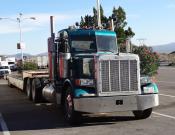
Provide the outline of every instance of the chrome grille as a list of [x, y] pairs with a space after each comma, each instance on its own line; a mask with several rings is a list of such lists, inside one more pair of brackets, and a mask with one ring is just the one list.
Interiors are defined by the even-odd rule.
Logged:
[[129, 83], [129, 75], [130, 77], [129, 72], [129, 61], [127, 60], [122, 60], [124, 61], [120, 61], [120, 78], [121, 82], [120, 80], [121, 86], [121, 91], [129, 91], [130, 84]]
[[132, 91], [136, 91], [138, 90], [137, 71], [137, 61], [135, 60], [101, 60], [100, 63], [100, 68], [101, 88], [101, 92], [119, 92]]
[[101, 70], [103, 74], [101, 74], [102, 79], [103, 77], [102, 82], [102, 87], [104, 92], [107, 92], [110, 86], [109, 85], [109, 78], [110, 80], [109, 75], [109, 62], [107, 61], [103, 61], [103, 66], [102, 70]]
[[119, 61], [113, 60], [111, 61], [110, 62], [110, 78], [111, 78], [109, 83], [111, 84], [111, 91], [118, 91], [120, 89], [119, 80]]
[[130, 61], [130, 77], [131, 75], [130, 80], [130, 85], [131, 83], [130, 87], [130, 91], [136, 91], [138, 88], [138, 84], [137, 77], [138, 79], [137, 74], [137, 61]]

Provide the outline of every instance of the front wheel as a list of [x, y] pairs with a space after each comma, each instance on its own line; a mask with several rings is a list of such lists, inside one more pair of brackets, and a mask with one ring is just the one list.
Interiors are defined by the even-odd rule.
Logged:
[[142, 111], [133, 111], [133, 113], [136, 119], [145, 119], [151, 116], [152, 110], [152, 108], [147, 109]]
[[68, 123], [72, 125], [77, 124], [81, 123], [80, 122], [81, 114], [75, 111], [74, 109], [74, 105], [72, 92], [70, 87], [69, 86], [66, 90], [66, 92], [64, 98], [64, 113], [65, 119]]

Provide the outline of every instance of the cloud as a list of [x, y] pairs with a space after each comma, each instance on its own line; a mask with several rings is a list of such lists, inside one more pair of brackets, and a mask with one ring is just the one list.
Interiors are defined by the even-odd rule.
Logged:
[[[51, 13], [32, 13], [30, 14], [25, 14], [25, 18], [35, 17], [37, 19], [35, 20], [27, 19], [23, 19], [21, 23], [21, 26], [22, 32], [26, 32], [33, 31], [41, 29], [45, 29], [47, 26], [49, 29], [50, 17], [51, 15], [54, 16], [55, 20], [57, 26], [67, 27], [67, 25], [71, 25], [73, 24], [80, 19], [80, 15], [76, 14], [69, 14]], [[18, 22], [12, 21], [8, 19], [2, 19], [4, 20], [0, 20], [0, 34], [18, 33], [19, 31], [19, 26]], [[14, 20], [17, 18], [15, 15], [13, 15], [8, 18], [14, 18]]]

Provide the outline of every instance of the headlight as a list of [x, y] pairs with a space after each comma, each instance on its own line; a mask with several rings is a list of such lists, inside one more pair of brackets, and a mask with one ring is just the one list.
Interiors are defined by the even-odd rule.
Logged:
[[143, 87], [143, 92], [144, 94], [157, 93], [159, 92], [157, 85], [154, 83], [152, 83]]
[[[75, 95], [75, 97], [91, 97], [96, 95], [93, 93], [92, 94], [93, 90], [79, 89], [75, 89], [74, 93]], [[90, 92], [90, 91], [91, 91], [92, 92]]]
[[76, 85], [81, 86], [94, 86], [94, 80], [92, 79], [78, 79], [75, 81]]

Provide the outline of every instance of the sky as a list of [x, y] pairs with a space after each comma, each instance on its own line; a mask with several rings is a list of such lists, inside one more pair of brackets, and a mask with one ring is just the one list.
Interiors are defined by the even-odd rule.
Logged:
[[[26, 47], [24, 50], [25, 53], [36, 54], [42, 53], [47, 51], [47, 40], [50, 34], [49, 16], [54, 15], [56, 23], [55, 26], [56, 32], [67, 27], [75, 24], [75, 22], [80, 21], [81, 16], [88, 14], [92, 14], [92, 9], [96, 4], [96, 0], [29, 0], [0, 0], [0, 18], [11, 18], [9, 19], [4, 19], [0, 20], [0, 54], [15, 54], [21, 52], [17, 49], [16, 45], [19, 40], [19, 26], [17, 21], [11, 21], [19, 17], [19, 13], [23, 14], [23, 18], [35, 17], [37, 20], [25, 19], [21, 22], [22, 34], [22, 41], [25, 43]], [[135, 44], [139, 44], [138, 39], [144, 39], [145, 44], [151, 46], [156, 45], [160, 45], [175, 42], [175, 0], [100, 0], [101, 4], [104, 9], [104, 14], [107, 16], [111, 15], [113, 7], [117, 7], [119, 6], [123, 7], [127, 15], [128, 26], [130, 26], [136, 34], [132, 41]]]

